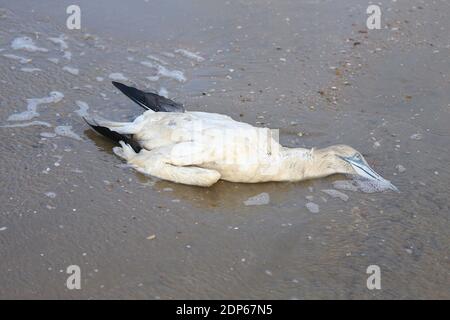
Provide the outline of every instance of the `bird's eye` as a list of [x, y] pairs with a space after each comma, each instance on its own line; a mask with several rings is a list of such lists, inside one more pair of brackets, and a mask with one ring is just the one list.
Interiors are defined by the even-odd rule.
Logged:
[[355, 159], [357, 160], [361, 160], [361, 155], [358, 153], [357, 152], [354, 156]]

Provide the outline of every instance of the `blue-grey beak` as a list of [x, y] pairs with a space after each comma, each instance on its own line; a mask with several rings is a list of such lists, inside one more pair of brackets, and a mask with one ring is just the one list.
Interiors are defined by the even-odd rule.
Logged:
[[391, 182], [385, 179], [375, 172], [365, 161], [358, 153], [356, 155], [348, 157], [340, 157], [344, 160], [350, 164], [357, 174], [367, 179], [377, 181], [390, 189], [399, 192], [398, 188], [394, 186]]

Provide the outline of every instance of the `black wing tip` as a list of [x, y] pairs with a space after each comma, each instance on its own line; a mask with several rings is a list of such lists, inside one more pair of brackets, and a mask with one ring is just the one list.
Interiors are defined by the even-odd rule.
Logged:
[[136, 88], [120, 83], [121, 82], [112, 81], [112, 84], [120, 91], [133, 101], [143, 108], [147, 110], [152, 109], [147, 104], [145, 98], [145, 92], [142, 91]]
[[133, 101], [143, 108], [147, 110], [152, 110], [156, 112], [185, 112], [184, 106], [169, 99], [152, 92], [145, 92], [136, 88], [126, 85], [116, 81], [112, 81], [112, 84], [119, 90]]
[[112, 83], [117, 89], [121, 90], [125, 87], [126, 89], [128, 86], [122, 83], [116, 81], [112, 81]]

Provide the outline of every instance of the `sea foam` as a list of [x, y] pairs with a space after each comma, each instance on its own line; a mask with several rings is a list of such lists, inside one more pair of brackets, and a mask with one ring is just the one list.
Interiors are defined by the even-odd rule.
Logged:
[[33, 122], [19, 123], [13, 124], [0, 126], [0, 127], [5, 128], [23, 127], [34, 126], [39, 126], [52, 127], [52, 125], [50, 123], [42, 121], [31, 121]]
[[89, 105], [85, 102], [81, 101], [76, 101], [76, 103], [79, 108], [80, 109], [73, 111], [81, 117], [86, 117], [88, 114], [87, 110], [89, 109]]
[[41, 71], [43, 70], [39, 68], [28, 67], [30, 68], [24, 67], [20, 69], [20, 70], [24, 72], [29, 72], [29, 73]]
[[198, 62], [201, 62], [205, 60], [205, 59], [197, 54], [187, 50], [183, 49], [178, 49], [174, 52], [181, 54], [181, 55], [190, 59], [192, 59]]
[[317, 213], [321, 210], [319, 210], [319, 205], [316, 205], [318, 204], [311, 202], [309, 202], [305, 204], [306, 208], [312, 213]]
[[128, 77], [127, 79], [122, 73], [112, 73], [108, 75], [111, 80], [118, 81], [128, 81]]
[[3, 54], [3, 56], [9, 59], [17, 60], [18, 61], [22, 64], [24, 64], [28, 63], [32, 61], [32, 59], [16, 55], [12, 54]]
[[73, 75], [78, 75], [79, 73], [79, 69], [72, 67], [68, 66], [64, 66], [62, 69], [67, 72]]
[[268, 193], [262, 192], [264, 193], [261, 193], [252, 197], [251, 197], [244, 201], [244, 204], [247, 206], [253, 206], [266, 205], [270, 203], [270, 197]]
[[66, 41], [64, 41], [68, 39], [67, 38], [64, 34], [62, 34], [58, 37], [49, 37], [48, 40], [49, 40], [53, 43], [60, 46], [60, 51], [64, 51], [68, 49], [68, 45]]
[[72, 126], [59, 126], [55, 127], [54, 131], [57, 135], [66, 137], [71, 138], [77, 140], [82, 140], [80, 136], [74, 132], [72, 130]]
[[385, 181], [371, 180], [359, 178], [355, 178], [351, 180], [338, 180], [333, 182], [333, 187], [336, 189], [357, 192], [355, 191], [360, 191], [364, 193], [372, 193], [381, 192], [394, 189], [392, 185], [389, 181]]
[[347, 201], [349, 198], [349, 196], [337, 190], [331, 189], [323, 189], [325, 190], [321, 190], [321, 191], [334, 198], [338, 198], [342, 200], [343, 201]]
[[63, 99], [64, 95], [60, 92], [56, 91], [51, 91], [48, 97], [27, 99], [27, 110], [23, 112], [10, 115], [7, 119], [9, 121], [25, 121], [30, 120], [38, 116], [37, 107], [41, 104], [57, 103]]
[[24, 36], [25, 37], [20, 37], [16, 38], [12, 41], [11, 46], [14, 50], [24, 50], [30, 52], [48, 52], [48, 49], [39, 47], [37, 47], [32, 39], [28, 37]]
[[158, 95], [162, 96], [166, 98], [168, 98], [168, 90], [166, 88], [162, 87], [161, 87], [158, 92]]
[[157, 57], [153, 55], [147, 55], [147, 59], [148, 58], [157, 62], [164, 65], [168, 65], [168, 63], [164, 60]]
[[161, 76], [169, 78], [171, 78], [180, 82], [184, 82], [186, 81], [186, 77], [185, 77], [183, 72], [179, 70], [170, 70], [167, 68], [161, 65], [148, 61], [142, 61], [141, 64], [150, 68], [153, 68], [157, 70], [157, 76]]

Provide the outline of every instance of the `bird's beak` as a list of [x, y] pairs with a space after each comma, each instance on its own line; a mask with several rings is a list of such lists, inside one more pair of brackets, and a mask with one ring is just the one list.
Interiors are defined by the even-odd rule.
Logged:
[[350, 157], [340, 157], [344, 160], [350, 164], [357, 174], [367, 179], [376, 181], [390, 189], [399, 192], [398, 188], [394, 186], [391, 182], [385, 179], [375, 172], [364, 160], [359, 157], [352, 156]]

